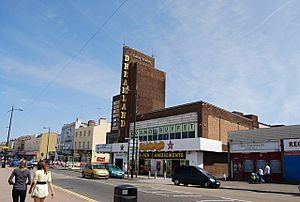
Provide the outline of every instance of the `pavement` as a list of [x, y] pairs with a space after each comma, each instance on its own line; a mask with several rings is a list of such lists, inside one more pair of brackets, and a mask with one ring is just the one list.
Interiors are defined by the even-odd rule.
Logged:
[[[54, 201], [73, 202], [84, 202], [88, 201], [91, 202], [95, 202], [95, 200], [89, 199], [90, 198], [84, 196], [77, 193], [72, 192], [68, 190], [66, 190], [55, 185], [55, 181], [54, 184], [54, 191], [55, 195], [53, 199], [52, 200], [50, 196], [47, 197], [46, 201]], [[8, 202], [12, 201], [11, 190], [12, 190], [12, 186], [8, 184], [8, 182], [7, 181], [12, 171], [12, 168], [6, 167], [8, 168], [0, 168], [0, 191], [1, 189], [0, 200], [2, 202]], [[33, 200], [27, 192], [26, 201], [27, 202], [32, 202]]]
[[[235, 181], [227, 180], [226, 182], [224, 179], [221, 183], [220, 189], [236, 190], [254, 192], [267, 193], [282, 194], [286, 194], [300, 196], [300, 191], [298, 188], [299, 185], [289, 184], [267, 183], [255, 184], [249, 184], [248, 182], [244, 181]], [[153, 176], [149, 177], [144, 175], [140, 175], [136, 178], [129, 178], [126, 180], [131, 181], [138, 181], [146, 183], [153, 183], [168, 184], [172, 184], [171, 179], [171, 178], [156, 177], [156, 178]], [[81, 172], [81, 170], [79, 169], [67, 169], [70, 171], [77, 172]]]

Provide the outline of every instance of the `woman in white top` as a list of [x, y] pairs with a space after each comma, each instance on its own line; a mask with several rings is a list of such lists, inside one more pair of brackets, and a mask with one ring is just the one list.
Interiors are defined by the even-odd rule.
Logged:
[[50, 188], [52, 199], [54, 196], [54, 195], [52, 183], [52, 179], [50, 171], [48, 171], [48, 169], [45, 163], [42, 160], [38, 162], [37, 169], [34, 174], [33, 176], [33, 180], [31, 186], [29, 190], [29, 194], [34, 198], [34, 202], [44, 202], [45, 198], [47, 197], [49, 193], [48, 189]]

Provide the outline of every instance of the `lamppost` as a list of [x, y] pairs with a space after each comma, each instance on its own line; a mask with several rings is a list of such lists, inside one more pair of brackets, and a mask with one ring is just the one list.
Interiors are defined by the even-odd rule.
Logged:
[[[135, 90], [128, 90], [132, 92], [133, 92], [134, 96], [134, 107], [133, 114], [134, 118], [133, 129], [133, 136], [132, 134], [133, 141], [132, 152], [131, 169], [131, 178], [133, 178], [133, 174], [134, 170], [136, 171], [136, 164], [134, 156], [135, 154], [135, 147], [136, 131], [136, 104], [137, 106], [136, 99], [136, 95], [137, 91]], [[136, 172], [136, 177], [137, 177], [137, 173]], [[136, 157], [137, 159], [137, 156]]]
[[24, 111], [21, 109], [17, 109], [13, 107], [15, 106], [12, 106], [11, 110], [7, 111], [10, 112], [10, 118], [8, 130], [7, 139], [5, 148], [4, 161], [2, 165], [3, 168], [7, 167], [6, 166], [7, 157], [7, 153], [9, 142], [11, 129], [12, 123], [13, 113], [15, 110], [20, 111]]
[[46, 150], [46, 160], [48, 160], [49, 146], [49, 141], [51, 129], [50, 127], [46, 128], [48, 127], [43, 127], [43, 129], [48, 129], [47, 145]]

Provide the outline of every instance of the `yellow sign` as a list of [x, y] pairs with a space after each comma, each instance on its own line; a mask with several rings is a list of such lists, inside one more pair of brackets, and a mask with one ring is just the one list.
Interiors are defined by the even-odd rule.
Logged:
[[139, 148], [139, 150], [143, 151], [144, 150], [160, 150], [164, 149], [165, 145], [163, 141], [159, 141], [161, 142], [154, 142], [144, 143], [140, 143]]
[[2, 146], [2, 149], [9, 149], [9, 146]]

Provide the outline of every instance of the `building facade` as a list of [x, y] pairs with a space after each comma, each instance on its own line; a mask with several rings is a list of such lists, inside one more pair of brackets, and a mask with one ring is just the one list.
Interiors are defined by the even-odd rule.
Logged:
[[155, 59], [152, 57], [135, 50], [125, 46], [123, 48], [123, 55], [121, 79], [120, 94], [113, 97], [112, 108], [112, 118], [111, 122], [112, 124], [111, 133], [109, 134], [107, 139], [108, 143], [119, 142], [125, 142], [125, 138], [129, 138], [129, 124], [134, 118], [136, 113], [144, 113], [165, 108], [165, 89], [166, 73], [155, 68]]
[[74, 161], [73, 157], [74, 155], [74, 143], [75, 129], [78, 129], [82, 124], [80, 119], [78, 117], [75, 122], [63, 125], [60, 136], [60, 142], [58, 142], [56, 147], [60, 150], [57, 150], [58, 154], [58, 159], [64, 161]]
[[254, 115], [245, 115], [235, 112], [233, 113], [220, 108], [205, 102], [200, 101], [196, 102], [154, 111], [149, 113], [137, 114], [135, 126], [135, 137], [134, 136], [134, 122], [130, 122], [130, 128], [131, 140], [135, 139], [138, 144], [134, 146], [135, 153], [132, 158], [132, 151], [133, 143], [119, 143], [104, 147], [98, 147], [98, 151], [109, 152], [112, 154], [112, 162], [124, 168], [124, 165], [130, 165], [129, 162], [132, 159], [136, 160], [136, 171], [141, 174], [145, 174], [150, 171], [153, 173], [172, 175], [171, 174], [176, 165], [192, 165], [199, 166], [207, 170], [214, 175], [218, 177], [228, 174], [228, 157], [227, 132], [237, 130], [245, 130], [258, 128], [258, 117]]
[[229, 156], [230, 161], [228, 165], [231, 178], [238, 180], [247, 180], [252, 172], [256, 172], [260, 168], [264, 168], [266, 163], [270, 165], [271, 169], [271, 179], [276, 182], [286, 181], [291, 182], [296, 182], [300, 180], [299, 168], [300, 162], [300, 125], [296, 125], [292, 126], [285, 126], [266, 128], [244, 131], [229, 132], [228, 139], [230, 151]]
[[110, 125], [106, 120], [107, 119], [100, 118], [99, 121], [98, 126], [94, 120], [89, 120], [87, 125], [82, 124], [78, 129], [75, 129], [74, 146], [74, 160], [78, 162], [109, 162], [109, 156], [108, 154], [104, 154], [98, 153], [95, 152], [96, 144], [105, 144], [106, 142], [106, 134], [111, 131], [110, 130], [111, 126]]

